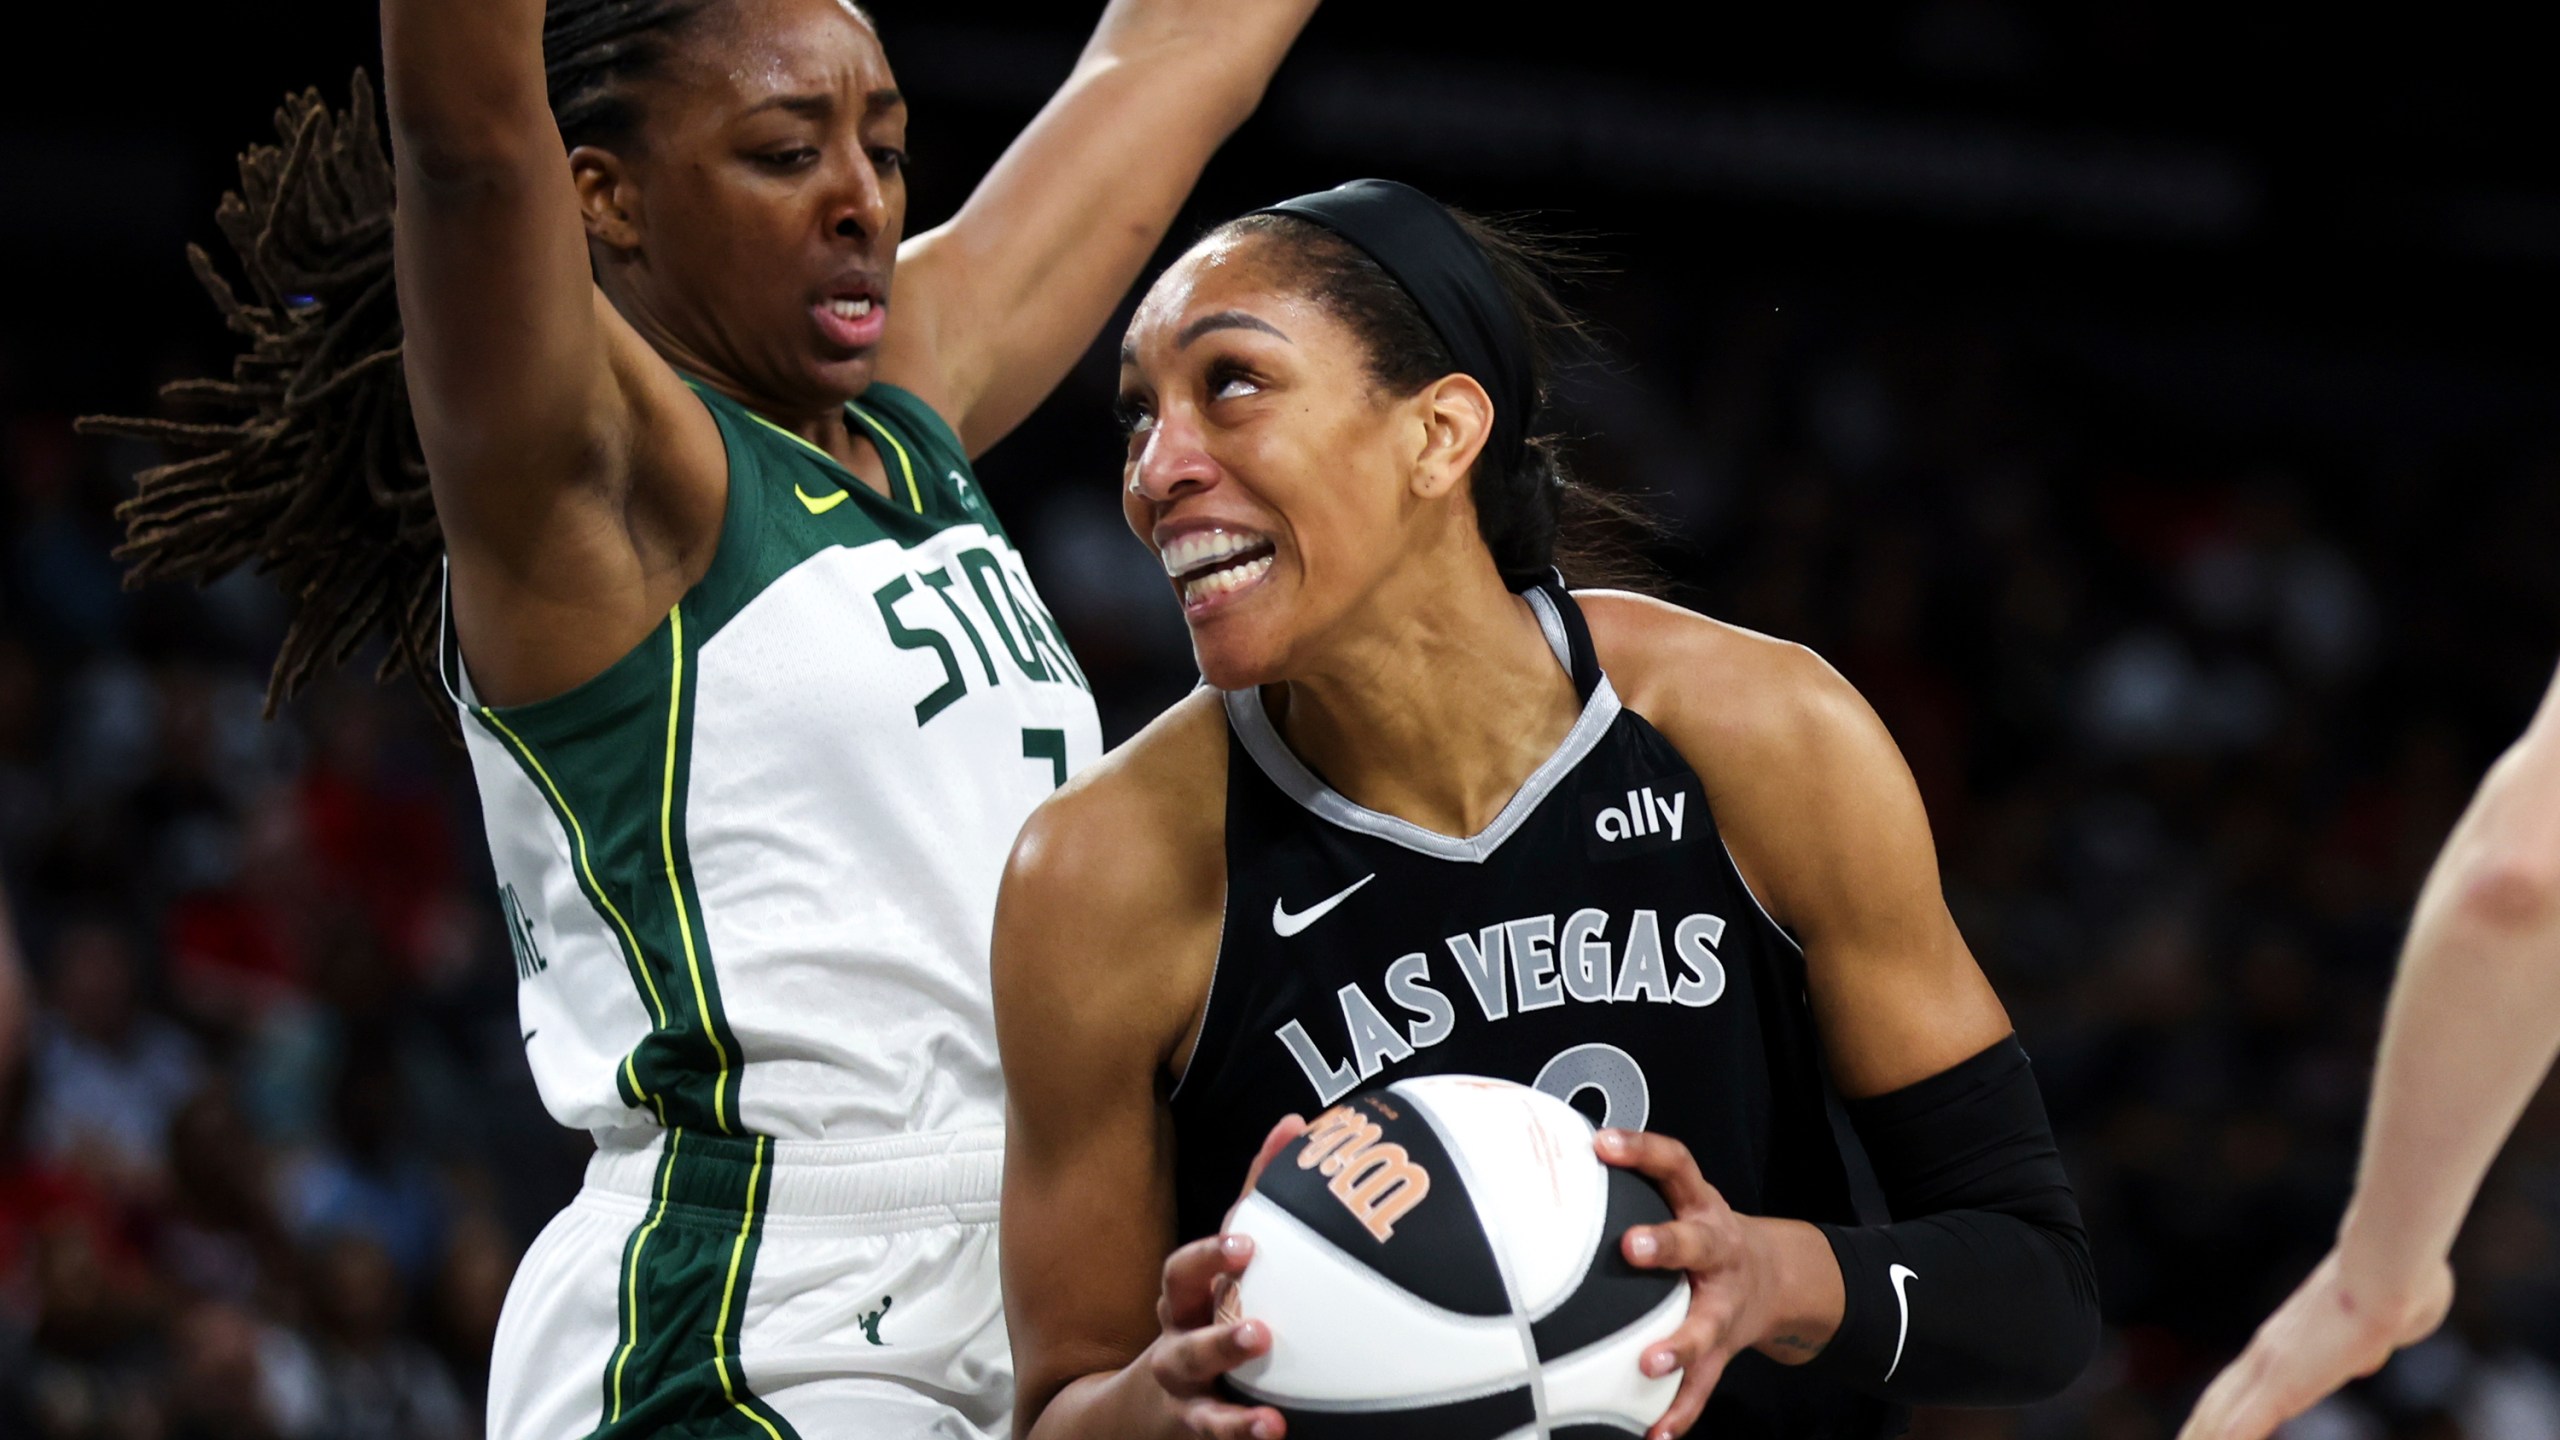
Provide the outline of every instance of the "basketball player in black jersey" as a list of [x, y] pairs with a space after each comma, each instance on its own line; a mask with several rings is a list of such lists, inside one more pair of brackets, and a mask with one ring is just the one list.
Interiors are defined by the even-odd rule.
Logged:
[[[1677, 1213], [1622, 1238], [1632, 1264], [1689, 1272], [1689, 1318], [1641, 1359], [1647, 1374], [1685, 1373], [1653, 1435], [1810, 1438], [1891, 1434], [1902, 1403], [2016, 1404], [2053, 1393], [2083, 1367], [2097, 1328], [2088, 1249], [2023, 1052], [1943, 905], [1926, 817], [1896, 746], [1854, 690], [1810, 652], [1624, 592], [1568, 593], [1553, 571], [1563, 478], [1535, 421], [1552, 339], [1571, 322], [1512, 244], [1404, 186], [1362, 181], [1231, 222], [1202, 240], [1150, 290], [1122, 349], [1128, 519], [1173, 577], [1207, 684], [1046, 804], [1020, 837], [999, 904], [994, 960], [998, 1025], [1011, 1096], [1002, 1239], [1023, 1436], [1281, 1435], [1283, 1416], [1223, 1398], [1216, 1377], [1286, 1336], [1214, 1317], [1212, 1286], [1251, 1263], [1251, 1237], [1216, 1233], [1249, 1173], [1310, 1115], [1364, 1083], [1438, 1071], [1496, 1075], [1565, 1094], [1602, 1119], [1601, 1158], [1650, 1176]], [[1862, 1215], [1825, 1103], [1834, 1083], [1879, 1180], [1881, 1208]]]

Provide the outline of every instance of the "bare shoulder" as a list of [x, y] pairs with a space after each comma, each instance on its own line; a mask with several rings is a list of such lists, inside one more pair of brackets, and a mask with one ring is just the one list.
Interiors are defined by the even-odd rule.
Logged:
[[1810, 648], [1624, 591], [1589, 591], [1576, 596], [1592, 632], [1595, 649], [1622, 701], [1666, 735], [1715, 790], [1720, 779], [1736, 779], [1781, 764], [1801, 765], [1830, 754], [1892, 745], [1876, 716], [1851, 684]]
[[1009, 995], [1042, 1002], [1099, 1000], [1184, 1022], [1192, 1009], [1179, 998], [1194, 986], [1204, 994], [1224, 898], [1225, 721], [1215, 691], [1195, 691], [1052, 795], [1028, 819], [1008, 860], [998, 904], [995, 968], [1000, 1007]]
[[1222, 832], [1226, 745], [1225, 723], [1216, 693], [1202, 688], [1176, 703], [1139, 733], [1069, 781], [1033, 812], [1016, 843], [1008, 870], [1008, 884], [1017, 882], [1107, 895], [1127, 883], [1157, 889], [1161, 877], [1141, 873], [1136, 857], [1163, 858], [1197, 849], [1203, 835]]

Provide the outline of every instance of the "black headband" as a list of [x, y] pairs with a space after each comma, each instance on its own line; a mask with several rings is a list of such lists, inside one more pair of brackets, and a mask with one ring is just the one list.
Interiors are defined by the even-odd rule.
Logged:
[[1278, 203], [1255, 213], [1287, 215], [1314, 223], [1345, 239], [1378, 264], [1414, 301], [1451, 354], [1459, 371], [1477, 380], [1493, 401], [1494, 419], [1484, 452], [1507, 465], [1516, 464], [1536, 401], [1531, 347], [1486, 252], [1443, 205], [1411, 186], [1383, 179], [1361, 179]]

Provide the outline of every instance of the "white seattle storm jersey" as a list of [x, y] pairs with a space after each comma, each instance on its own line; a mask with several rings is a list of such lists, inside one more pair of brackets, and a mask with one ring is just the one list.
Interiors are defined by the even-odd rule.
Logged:
[[524, 1043], [546, 1107], [563, 1124], [602, 1133], [644, 1125], [795, 1140], [860, 1139], [1001, 1125], [1003, 1100], [987, 975], [991, 925], [1001, 866], [1028, 812], [1102, 748], [1097, 715], [1083, 676], [946, 425], [913, 395], [877, 384], [851, 409], [890, 469], [885, 500], [811, 446], [716, 393], [702, 392], [724, 434], [731, 471], [724, 531], [711, 570], [647, 640], [590, 682], [554, 699], [512, 708], [464, 704], [465, 731], [518, 970]]

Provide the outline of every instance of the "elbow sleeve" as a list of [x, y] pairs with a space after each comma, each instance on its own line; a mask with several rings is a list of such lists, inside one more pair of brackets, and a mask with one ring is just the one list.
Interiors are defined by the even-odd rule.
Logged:
[[1993, 1406], [2030, 1403], [2056, 1393], [2075, 1379], [2094, 1353], [2098, 1332], [2097, 1294], [2088, 1240], [2026, 1054], [2012, 1036], [1965, 1062], [1899, 1091], [1847, 1105], [1851, 1122], [1867, 1150], [1894, 1221], [1872, 1227], [1823, 1226], [1844, 1277], [1844, 1309], [1839, 1329], [1814, 1366], [1861, 1391], [1906, 1404]]

